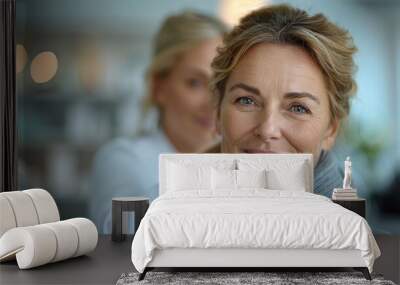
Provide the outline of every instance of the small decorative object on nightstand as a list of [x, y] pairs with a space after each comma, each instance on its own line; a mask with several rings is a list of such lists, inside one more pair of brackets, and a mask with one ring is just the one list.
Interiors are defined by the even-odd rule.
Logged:
[[352, 188], [351, 184], [352, 176], [352, 163], [349, 155], [344, 162], [344, 171], [343, 188], [334, 188], [332, 195], [332, 201], [340, 205], [345, 208], [350, 210], [358, 214], [364, 218], [366, 217], [365, 211], [366, 205], [366, 200], [364, 199], [358, 198], [357, 193], [357, 189]]
[[137, 230], [141, 220], [144, 216], [149, 206], [149, 199], [145, 197], [116, 197], [112, 199], [112, 241], [122, 241], [126, 238], [122, 231], [123, 227], [122, 223], [123, 221], [122, 217], [124, 212], [135, 212], [135, 230]]
[[366, 218], [366, 200], [361, 198], [355, 198], [357, 199], [348, 200], [350, 199], [344, 200], [332, 199], [333, 202], [338, 204], [347, 209], [352, 211], [356, 213], [364, 218]]
[[344, 174], [343, 185], [343, 189], [352, 189], [351, 185], [352, 175], [352, 163], [349, 156], [348, 156], [345, 161], [344, 164]]
[[357, 194], [357, 189], [353, 188], [352, 188], [351, 184], [352, 176], [352, 163], [350, 159], [350, 157], [347, 157], [344, 163], [344, 171], [343, 188], [336, 188], [333, 190], [332, 197], [333, 200], [353, 200], [358, 199]]

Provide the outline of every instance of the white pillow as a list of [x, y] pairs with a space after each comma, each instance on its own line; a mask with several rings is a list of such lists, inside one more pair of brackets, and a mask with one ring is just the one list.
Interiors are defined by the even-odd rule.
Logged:
[[221, 189], [228, 190], [236, 190], [236, 170], [226, 169], [218, 169], [212, 168], [212, 188], [215, 190]]
[[305, 168], [306, 164], [304, 163], [293, 168], [289, 171], [279, 171], [276, 169], [267, 171], [268, 189], [279, 190], [301, 191], [305, 192], [307, 188], [307, 184], [305, 172], [306, 170]]
[[216, 169], [212, 168], [212, 188], [215, 190], [236, 190], [240, 188], [267, 188], [267, 181], [266, 170], [227, 170]]
[[240, 188], [267, 188], [267, 172], [264, 168], [264, 170], [236, 170], [237, 182], [237, 187]]
[[280, 190], [305, 191], [310, 188], [309, 186], [311, 182], [308, 178], [310, 175], [310, 170], [305, 160], [301, 159], [270, 159], [266, 160], [257, 158], [258, 159], [238, 159], [238, 168], [241, 170], [258, 170], [267, 169], [267, 189]]
[[167, 187], [168, 191], [181, 191], [197, 189], [211, 189], [211, 167], [204, 166], [184, 165], [169, 162], [167, 166]]

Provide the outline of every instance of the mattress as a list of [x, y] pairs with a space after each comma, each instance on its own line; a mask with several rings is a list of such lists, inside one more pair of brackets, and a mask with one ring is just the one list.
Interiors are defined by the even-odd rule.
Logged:
[[153, 258], [155, 250], [176, 248], [205, 249], [237, 248], [254, 249], [308, 249], [359, 250], [366, 266], [372, 272], [374, 260], [379, 256], [380, 252], [369, 226], [364, 218], [334, 203], [328, 198], [307, 192], [258, 189], [243, 189], [239, 191], [221, 191], [212, 193], [198, 190], [168, 192], [154, 200], [138, 228], [132, 244], [132, 261], [136, 269], [141, 273]]

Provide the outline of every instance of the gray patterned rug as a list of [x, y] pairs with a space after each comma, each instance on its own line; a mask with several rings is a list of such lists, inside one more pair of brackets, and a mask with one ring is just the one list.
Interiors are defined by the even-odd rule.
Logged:
[[220, 284], [226, 285], [237, 284], [283, 284], [287, 285], [292, 284], [326, 284], [330, 285], [363, 284], [396, 285], [392, 281], [384, 280], [381, 275], [372, 275], [373, 281], [366, 280], [360, 272], [157, 272], [151, 271], [146, 274], [145, 280], [138, 281], [139, 273], [123, 273], [116, 283], [117, 285], [152, 284], [162, 285], [165, 284], [179, 285], [188, 284], [211, 284], [215, 285]]

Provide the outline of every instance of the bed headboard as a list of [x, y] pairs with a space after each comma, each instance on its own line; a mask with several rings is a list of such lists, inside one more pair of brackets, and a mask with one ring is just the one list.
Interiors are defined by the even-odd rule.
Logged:
[[168, 162], [173, 162], [186, 164], [203, 165], [212, 166], [220, 164], [222, 162], [225, 164], [230, 162], [237, 167], [237, 161], [257, 161], [268, 167], [269, 166], [276, 169], [280, 165], [289, 164], [294, 161], [304, 161], [306, 171], [304, 171], [305, 178], [307, 182], [306, 192], [313, 192], [313, 174], [314, 170], [313, 165], [313, 158], [312, 154], [243, 154], [245, 153], [237, 154], [159, 154], [159, 196], [166, 192], [167, 168]]

